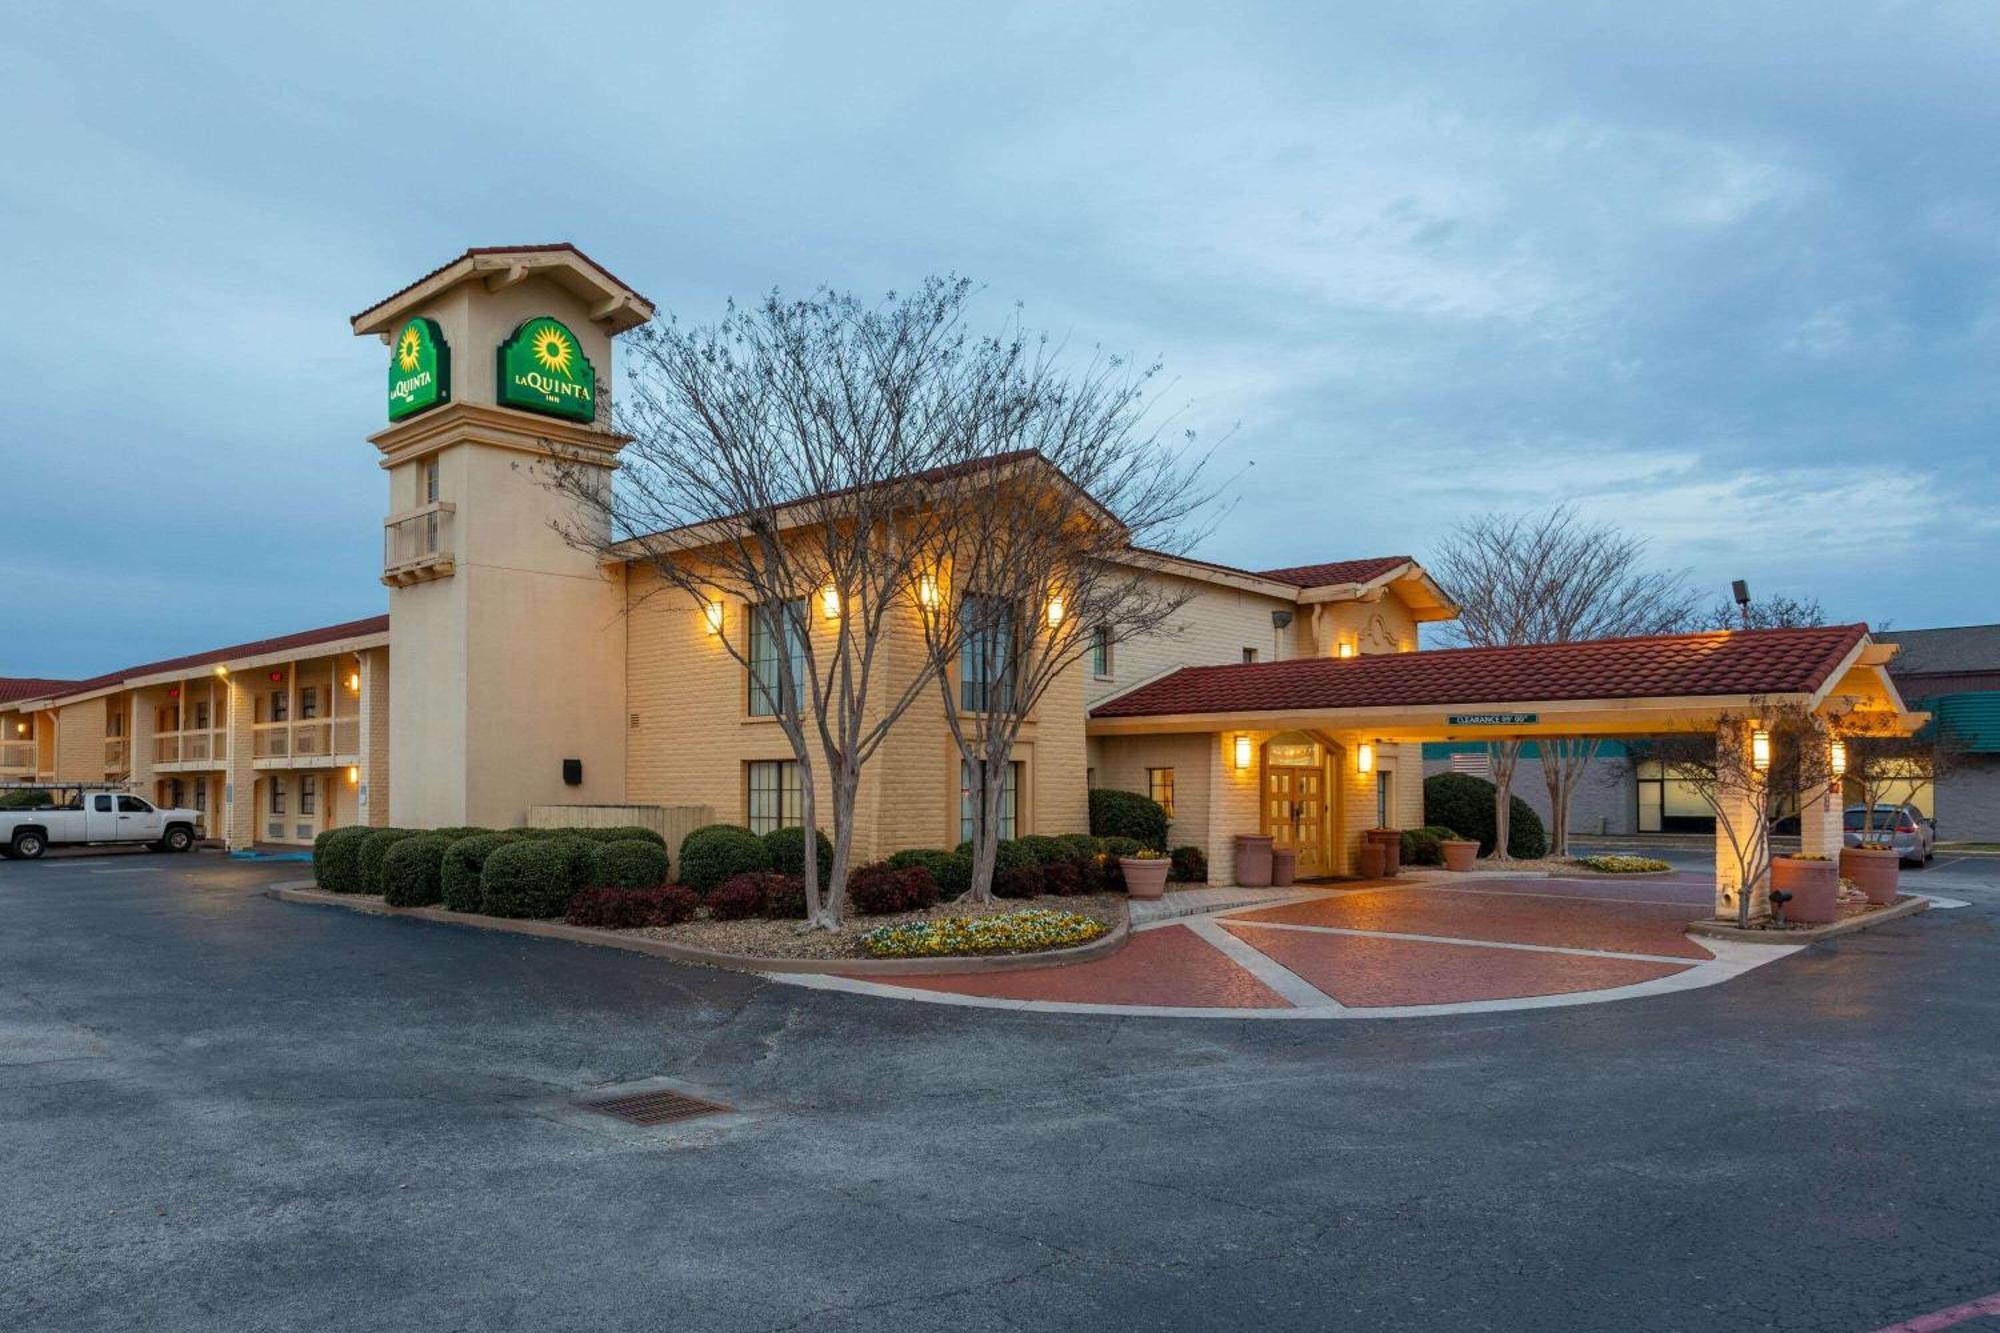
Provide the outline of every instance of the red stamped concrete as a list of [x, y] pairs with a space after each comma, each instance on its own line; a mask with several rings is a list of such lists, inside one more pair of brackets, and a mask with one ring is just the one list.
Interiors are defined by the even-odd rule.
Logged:
[[[1233, 915], [1231, 921], [1296, 924], [1631, 953], [1706, 960], [1713, 956], [1683, 933], [1691, 915], [1685, 906], [1550, 895], [1551, 880], [1493, 881], [1482, 882], [1477, 891], [1429, 887], [1359, 892]], [[1512, 893], [1498, 889], [1508, 883], [1516, 886]]]
[[1223, 920], [1222, 927], [1346, 1006], [1361, 1007], [1437, 1004], [1561, 994], [1625, 986], [1685, 971], [1684, 965], [1435, 943], [1264, 928]]
[[[1106, 1004], [1218, 1008], [1290, 1008], [1288, 1002], [1185, 927], [1174, 925], [1133, 934], [1124, 949], [1104, 959], [1063, 967], [1039, 968], [986, 975], [970, 974], [897, 978], [889, 985], [994, 998]], [[880, 976], [859, 978], [882, 983]]]
[[1695, 909], [1689, 921], [1711, 910], [1714, 898], [1713, 879], [1690, 876], [1686, 879], [1661, 877], [1629, 880], [1601, 879], [1477, 879], [1441, 882], [1435, 887], [1464, 892], [1487, 892], [1544, 897], [1669, 904]]

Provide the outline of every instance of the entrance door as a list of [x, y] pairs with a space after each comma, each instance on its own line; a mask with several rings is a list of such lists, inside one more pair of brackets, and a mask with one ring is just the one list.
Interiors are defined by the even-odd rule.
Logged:
[[1316, 766], [1294, 766], [1267, 763], [1264, 770], [1264, 801], [1263, 820], [1266, 832], [1272, 837], [1274, 851], [1291, 850], [1297, 852], [1297, 876], [1303, 878], [1327, 874], [1324, 837], [1326, 806], [1323, 768]]

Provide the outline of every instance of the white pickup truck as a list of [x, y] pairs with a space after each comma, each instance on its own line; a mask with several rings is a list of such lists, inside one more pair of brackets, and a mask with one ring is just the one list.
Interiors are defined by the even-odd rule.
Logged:
[[122, 792], [86, 789], [54, 792], [51, 802], [26, 809], [0, 811], [0, 857], [38, 859], [52, 845], [143, 843], [158, 851], [187, 852], [194, 846], [203, 814], [193, 809], [160, 808], [139, 797]]

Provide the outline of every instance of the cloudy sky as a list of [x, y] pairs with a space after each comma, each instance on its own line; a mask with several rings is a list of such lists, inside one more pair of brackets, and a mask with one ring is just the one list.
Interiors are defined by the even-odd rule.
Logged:
[[382, 346], [349, 335], [345, 318], [468, 246], [570, 239], [677, 316], [711, 319], [727, 298], [826, 283], [872, 293], [951, 269], [978, 280], [996, 320], [1017, 300], [1030, 324], [1168, 365], [1173, 405], [1240, 470], [1232, 507], [1200, 554], [1253, 567], [1429, 549], [1458, 518], [1567, 500], [1650, 538], [1656, 559], [1714, 587], [1819, 596], [1833, 615], [1907, 627], [2000, 620], [1993, 578], [2000, 537], [2000, 26], [1989, 3], [1374, 4], [720, 5], [125, 6], [16, 0], [0, 33], [0, 79], [16, 118], [0, 154], [0, 235], [8, 253], [0, 450], [0, 674], [81, 673], [378, 612], [383, 479], [364, 436], [382, 425]]

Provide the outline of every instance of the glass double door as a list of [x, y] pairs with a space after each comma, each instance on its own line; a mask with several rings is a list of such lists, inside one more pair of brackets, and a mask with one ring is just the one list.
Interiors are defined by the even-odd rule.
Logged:
[[1297, 875], [1300, 879], [1328, 874], [1326, 827], [1327, 810], [1325, 776], [1322, 766], [1295, 766], [1266, 764], [1263, 777], [1263, 830], [1272, 837], [1274, 851], [1293, 851], [1297, 853]]

